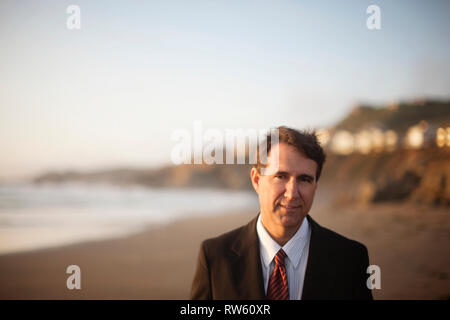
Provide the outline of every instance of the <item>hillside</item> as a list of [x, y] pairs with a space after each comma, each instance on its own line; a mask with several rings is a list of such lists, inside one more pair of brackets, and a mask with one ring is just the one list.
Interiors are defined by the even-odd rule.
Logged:
[[116, 169], [83, 173], [71, 171], [65, 172], [50, 172], [39, 176], [33, 179], [33, 183], [61, 183], [70, 182], [93, 183], [109, 183], [122, 186], [133, 185], [161, 188], [166, 187], [189, 188], [211, 188], [234, 189], [250, 189], [251, 187], [249, 176], [250, 165], [180, 165], [178, 166], [168, 166], [156, 169]]
[[405, 133], [409, 127], [417, 124], [423, 120], [440, 127], [446, 127], [450, 126], [450, 101], [422, 100], [414, 102], [393, 104], [387, 106], [377, 107], [365, 105], [361, 105], [356, 107], [342, 120], [333, 127], [334, 130], [347, 130], [351, 132], [355, 132], [368, 127], [377, 127], [381, 129], [389, 129], [394, 130], [399, 133]]
[[406, 201], [437, 205], [450, 205], [450, 148], [442, 148], [432, 147], [418, 150], [408, 149], [399, 149], [390, 153], [377, 153], [366, 155], [356, 153], [349, 156], [329, 155], [320, 184], [333, 189], [336, 201], [345, 204], [351, 203], [366, 204], [371, 202]]

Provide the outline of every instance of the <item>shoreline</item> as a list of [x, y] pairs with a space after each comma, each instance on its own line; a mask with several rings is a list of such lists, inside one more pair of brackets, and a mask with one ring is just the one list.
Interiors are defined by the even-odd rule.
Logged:
[[[2, 257], [27, 254], [31, 254], [50, 251], [68, 249], [87, 246], [91, 244], [95, 245], [95, 244], [126, 240], [145, 235], [148, 235], [153, 232], [176, 225], [186, 223], [190, 224], [197, 220], [226, 220], [230, 219], [234, 220], [235, 216], [245, 215], [252, 216], [244, 210], [245, 211], [229, 212], [218, 212], [207, 216], [203, 215], [193, 216], [188, 216], [175, 218], [165, 221], [160, 221], [153, 223], [145, 222], [145, 224], [138, 229], [124, 231], [122, 232], [110, 233], [104, 237], [92, 238], [87, 238], [84, 240], [73, 240], [75, 241], [59, 244], [54, 244], [46, 246], [7, 252], [0, 252], [0, 260]], [[258, 213], [255, 211], [254, 216]]]
[[156, 227], [194, 216], [215, 216], [224, 211], [248, 210], [255, 207], [257, 203], [255, 194], [247, 192], [234, 192], [222, 190], [194, 190], [136, 188], [124, 190], [113, 186], [97, 186], [90, 188], [74, 184], [58, 187], [54, 185], [36, 188], [29, 185], [15, 187], [9, 186], [0, 191], [0, 255], [17, 252], [29, 252], [39, 249], [92, 241], [122, 238], [147, 230], [149, 226]]
[[[236, 215], [247, 210], [243, 210], [228, 212], [221, 210], [217, 210], [207, 214], [198, 214], [186, 211], [181, 215], [168, 218], [164, 220], [146, 221], [142, 221], [141, 225], [134, 224], [126, 227], [120, 226], [97, 226], [83, 230], [84, 234], [79, 231], [80, 227], [62, 228], [66, 230], [60, 230], [54, 227], [31, 227], [29, 231], [39, 233], [48, 228], [48, 234], [57, 231], [62, 233], [70, 229], [76, 229], [75, 235], [72, 239], [63, 236], [61, 243], [57, 243], [57, 239], [54, 238], [54, 235], [50, 236], [49, 244], [43, 244], [35, 247], [19, 249], [11, 249], [3, 248], [0, 242], [0, 257], [8, 255], [23, 254], [75, 246], [99, 242], [121, 240], [125, 240], [134, 236], [150, 232], [166, 227], [172, 224], [180, 223], [194, 219], [206, 219], [223, 218], [230, 215]], [[0, 240], [4, 240], [1, 236], [1, 227], [0, 230]], [[26, 230], [28, 228], [17, 228]], [[10, 232], [15, 230], [6, 230]], [[255, 215], [258, 213], [255, 210]]]

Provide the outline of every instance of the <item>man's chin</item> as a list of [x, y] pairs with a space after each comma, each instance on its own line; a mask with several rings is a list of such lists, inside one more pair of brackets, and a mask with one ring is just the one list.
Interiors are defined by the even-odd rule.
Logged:
[[297, 211], [293, 211], [283, 212], [280, 216], [280, 222], [283, 227], [288, 228], [296, 227], [300, 225], [303, 218], [303, 216], [299, 208]]
[[303, 207], [302, 206], [294, 207], [287, 207], [280, 205], [277, 208], [278, 213], [280, 217], [298, 217], [302, 217], [303, 209]]

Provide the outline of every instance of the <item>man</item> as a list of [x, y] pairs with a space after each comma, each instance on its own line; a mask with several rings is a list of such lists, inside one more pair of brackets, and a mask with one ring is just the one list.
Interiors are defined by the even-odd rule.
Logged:
[[278, 127], [278, 143], [273, 143], [269, 134], [263, 147], [267, 148], [267, 163], [264, 167], [259, 158], [251, 173], [252, 184], [259, 197], [260, 214], [247, 225], [202, 243], [198, 259], [197, 268], [191, 290], [191, 299], [372, 299], [372, 295], [366, 284], [368, 276], [366, 272], [369, 262], [367, 249], [363, 244], [346, 238], [317, 224], [308, 214], [313, 202], [319, 179], [326, 156], [314, 133], [302, 132], [286, 127]]

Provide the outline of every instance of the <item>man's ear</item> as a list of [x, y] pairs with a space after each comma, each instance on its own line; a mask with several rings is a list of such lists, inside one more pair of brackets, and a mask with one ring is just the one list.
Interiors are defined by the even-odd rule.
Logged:
[[256, 168], [254, 167], [253, 167], [250, 172], [251, 180], [253, 187], [258, 194], [259, 183], [260, 179], [260, 174]]

